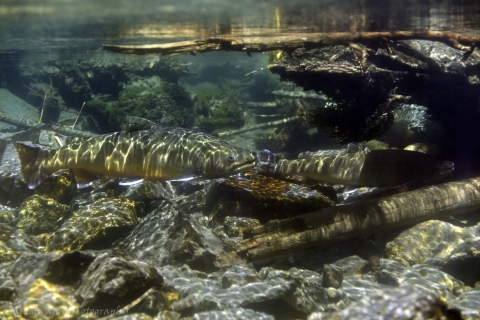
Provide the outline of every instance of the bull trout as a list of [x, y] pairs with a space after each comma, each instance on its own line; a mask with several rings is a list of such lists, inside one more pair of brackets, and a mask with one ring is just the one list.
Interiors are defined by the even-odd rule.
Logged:
[[256, 162], [256, 154], [250, 150], [234, 146], [227, 142], [210, 135], [192, 130], [174, 127], [155, 125], [148, 129], [131, 132], [117, 132], [87, 139], [76, 139], [67, 145], [56, 149], [46, 149], [19, 142], [14, 143], [19, 155], [22, 173], [29, 188], [35, 188], [49, 175], [61, 169], [72, 169], [79, 186], [85, 186], [99, 175], [140, 179], [155, 181], [166, 180], [207, 179], [227, 176], [246, 171], [254, 167]]
[[261, 151], [258, 169], [259, 173], [284, 176], [297, 175], [317, 181], [332, 184], [340, 184], [352, 186], [373, 187], [396, 187], [414, 181], [437, 178], [453, 170], [454, 166], [452, 162], [446, 161], [439, 161], [437, 157], [420, 152], [401, 150], [370, 150], [366, 149], [358, 152], [335, 151], [313, 154], [305, 153], [300, 155], [300, 159], [292, 160], [277, 160], [275, 155], [267, 150]]

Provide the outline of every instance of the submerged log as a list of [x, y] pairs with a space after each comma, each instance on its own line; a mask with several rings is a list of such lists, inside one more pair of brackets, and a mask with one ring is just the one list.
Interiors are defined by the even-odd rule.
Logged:
[[375, 42], [379, 43], [386, 40], [390, 41], [420, 39], [426, 40], [439, 41], [459, 50], [465, 51], [464, 59], [468, 58], [476, 46], [480, 45], [480, 37], [463, 35], [448, 32], [438, 31], [394, 31], [390, 32], [345, 32], [323, 33], [295, 34], [287, 34], [267, 36], [249, 36], [238, 38], [216, 37], [187, 41], [159, 44], [135, 45], [125, 45], [103, 44], [102, 48], [106, 50], [128, 54], [159, 54], [164, 55], [187, 54], [197, 54], [201, 53], [221, 50], [226, 51], [257, 52], [280, 50], [291, 52], [298, 48], [312, 48], [343, 44], [347, 45], [351, 43], [370, 43]]
[[245, 230], [244, 235], [245, 239], [238, 244], [234, 252], [217, 256], [216, 263], [217, 267], [229, 266], [242, 261], [251, 262], [259, 261], [313, 246], [330, 243], [337, 242], [354, 237], [426, 220], [439, 218], [443, 216], [470, 212], [480, 209], [480, 177], [470, 179], [431, 186], [409, 192], [347, 205], [332, 207], [287, 219], [270, 221], [264, 225]]

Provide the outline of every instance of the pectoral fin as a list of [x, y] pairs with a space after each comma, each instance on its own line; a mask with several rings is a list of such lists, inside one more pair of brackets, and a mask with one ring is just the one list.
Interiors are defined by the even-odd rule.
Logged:
[[168, 181], [186, 181], [202, 179], [203, 177], [200, 175], [186, 175], [188, 176], [181, 177], [174, 179]]
[[133, 180], [129, 179], [122, 179], [119, 183], [119, 185], [126, 186], [128, 186], [138, 184], [144, 181], [144, 179], [137, 179]]
[[80, 189], [88, 187], [92, 184], [94, 180], [98, 178], [98, 174], [82, 169], [72, 169], [73, 172], [77, 183], [77, 188]]

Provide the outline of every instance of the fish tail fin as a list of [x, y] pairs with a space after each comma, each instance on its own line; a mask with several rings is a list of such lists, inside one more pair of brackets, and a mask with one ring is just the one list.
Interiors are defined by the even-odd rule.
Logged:
[[21, 164], [21, 171], [24, 179], [26, 183], [30, 189], [34, 189], [36, 187], [44, 180], [48, 177], [48, 174], [42, 171], [37, 161], [41, 148], [39, 147], [19, 142], [12, 143], [17, 150], [18, 154]]

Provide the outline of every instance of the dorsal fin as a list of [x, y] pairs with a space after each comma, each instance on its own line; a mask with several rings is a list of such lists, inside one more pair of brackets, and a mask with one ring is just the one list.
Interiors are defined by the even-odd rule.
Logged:
[[361, 143], [350, 143], [347, 145], [346, 152], [349, 153], [355, 153], [365, 151], [369, 151], [368, 147], [365, 145]]
[[156, 125], [155, 123], [147, 119], [135, 116], [127, 116], [124, 124], [122, 127], [123, 131], [127, 133], [148, 129]]

